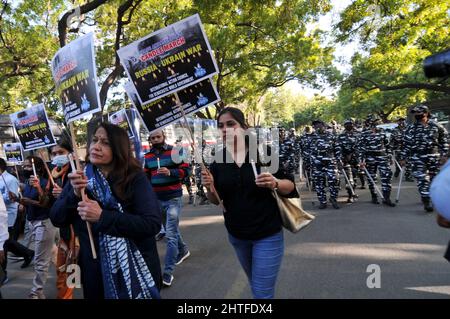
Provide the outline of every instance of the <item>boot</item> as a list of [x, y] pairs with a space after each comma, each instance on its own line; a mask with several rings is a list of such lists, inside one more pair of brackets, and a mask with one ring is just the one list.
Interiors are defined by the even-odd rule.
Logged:
[[336, 199], [332, 198], [331, 197], [330, 202], [332, 205], [334, 209], [339, 209], [338, 203], [337, 203]]
[[323, 203], [321, 202], [319, 206], [319, 209], [323, 209], [327, 208], [327, 203]]
[[375, 204], [380, 204], [380, 202], [378, 200], [377, 194], [375, 193], [371, 193], [372, 199], [372, 203]]
[[347, 203], [353, 203], [354, 201], [354, 197], [350, 189], [347, 189], [348, 194]]
[[433, 210], [434, 210], [429, 197], [424, 197], [423, 196], [422, 201], [424, 205], [424, 210], [427, 212], [433, 212]]
[[366, 189], [365, 185], [365, 181], [363, 176], [360, 176], [361, 185], [360, 189]]
[[391, 207], [395, 207], [397, 205], [391, 201], [390, 196], [390, 191], [386, 192], [383, 192], [383, 198], [384, 196], [383, 204]]

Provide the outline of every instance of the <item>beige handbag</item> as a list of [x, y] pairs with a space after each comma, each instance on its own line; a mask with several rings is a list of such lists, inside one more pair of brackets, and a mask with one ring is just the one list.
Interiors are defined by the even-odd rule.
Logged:
[[304, 211], [302, 207], [300, 198], [288, 198], [280, 196], [275, 190], [272, 193], [276, 200], [278, 205], [282, 221], [282, 225], [291, 232], [295, 233], [299, 231], [311, 223], [315, 216]]

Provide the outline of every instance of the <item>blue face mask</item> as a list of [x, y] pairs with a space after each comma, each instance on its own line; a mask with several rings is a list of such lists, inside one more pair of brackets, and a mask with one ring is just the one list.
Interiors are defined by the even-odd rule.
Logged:
[[69, 161], [68, 156], [66, 155], [57, 155], [59, 156], [55, 156], [52, 161], [52, 164], [60, 168], [67, 164]]

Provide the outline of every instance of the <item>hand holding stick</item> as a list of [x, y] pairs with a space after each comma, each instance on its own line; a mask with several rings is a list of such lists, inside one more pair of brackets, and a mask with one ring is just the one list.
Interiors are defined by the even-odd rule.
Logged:
[[[88, 232], [91, 248], [93, 259], [97, 259], [97, 256], [93, 239], [92, 231], [90, 223], [87, 221], [86, 220], [86, 224]], [[72, 170], [72, 173], [76, 175], [77, 171], [72, 154], [69, 154], [68, 156]], [[85, 193], [84, 188], [82, 188], [80, 192], [82, 199], [82, 201], [87, 201], [87, 197]], [[77, 162], [79, 165], [79, 162], [77, 158]]]

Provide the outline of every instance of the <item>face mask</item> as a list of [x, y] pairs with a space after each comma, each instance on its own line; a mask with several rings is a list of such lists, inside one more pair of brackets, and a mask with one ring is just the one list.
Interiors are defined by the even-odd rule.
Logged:
[[425, 115], [423, 114], [417, 114], [419, 115], [415, 115], [415, 119], [418, 121], [422, 120], [423, 119]]
[[68, 156], [66, 155], [57, 155], [59, 156], [55, 156], [52, 161], [52, 164], [60, 168], [67, 164], [69, 161]]
[[24, 177], [26, 178], [24, 179], [28, 179], [33, 175], [33, 171], [31, 170], [24, 170], [23, 173]]

